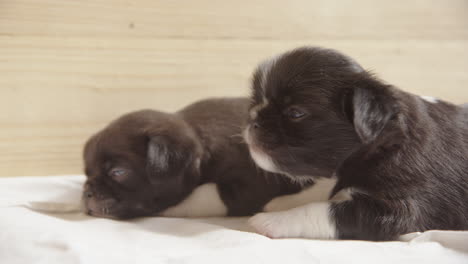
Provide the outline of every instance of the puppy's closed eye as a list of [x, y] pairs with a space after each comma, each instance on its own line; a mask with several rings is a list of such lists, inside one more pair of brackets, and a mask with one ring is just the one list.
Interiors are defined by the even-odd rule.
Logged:
[[108, 174], [109, 174], [109, 178], [110, 177], [115, 181], [119, 183], [123, 183], [127, 181], [130, 177], [131, 175], [131, 171], [125, 168], [119, 167], [115, 167], [110, 170]]
[[297, 107], [288, 107], [284, 112], [284, 116], [290, 120], [295, 121], [297, 121], [305, 117], [307, 114], [305, 111]]

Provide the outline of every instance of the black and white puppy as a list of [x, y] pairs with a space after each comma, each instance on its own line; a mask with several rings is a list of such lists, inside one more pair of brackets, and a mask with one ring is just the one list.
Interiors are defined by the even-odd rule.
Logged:
[[468, 108], [427, 97], [421, 97], [405, 92], [385, 83], [366, 71], [352, 59], [334, 50], [304, 47], [280, 55], [261, 64], [253, 75], [253, 103], [250, 109], [250, 123], [244, 133], [252, 156], [258, 165], [268, 171], [284, 174], [299, 181], [317, 177], [337, 178], [337, 183], [329, 197], [346, 192], [350, 197], [348, 201], [312, 203], [285, 212], [261, 213], [250, 219], [250, 223], [258, 232], [271, 237], [301, 237], [323, 239], [336, 239], [392, 240], [405, 233], [432, 229], [451, 230], [468, 230]]
[[247, 117], [249, 101], [246, 97], [236, 99], [210, 99], [197, 102], [175, 113], [167, 113], [150, 110], [139, 111], [127, 114], [114, 121], [104, 129], [89, 139], [84, 150], [85, 171], [87, 178], [84, 189], [83, 200], [87, 213], [94, 216], [122, 219], [144, 216], [158, 215], [175, 217], [234, 216], [252, 215], [262, 210], [269, 211], [287, 209], [303, 203], [304, 199], [327, 200], [329, 192], [335, 183], [328, 181], [321, 181], [304, 185], [293, 183], [281, 176], [258, 169], [250, 157], [248, 149], [241, 135]]

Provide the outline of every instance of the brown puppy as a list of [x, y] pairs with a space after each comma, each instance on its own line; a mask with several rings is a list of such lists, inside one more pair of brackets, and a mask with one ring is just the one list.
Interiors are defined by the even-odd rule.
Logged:
[[285, 212], [263, 213], [253, 217], [250, 222], [259, 232], [274, 237], [342, 238], [347, 239], [390, 240], [401, 234], [432, 229], [468, 230], [468, 109], [432, 98], [416, 96], [400, 90], [377, 79], [348, 57], [333, 50], [317, 48], [301, 48], [283, 54], [260, 65], [253, 78], [253, 104], [250, 110], [250, 124], [244, 134], [253, 157], [259, 166], [271, 172], [282, 173], [296, 180], [309, 180], [312, 176], [335, 177], [339, 180], [330, 196], [344, 192], [350, 194], [350, 201], [315, 203]]
[[[242, 141], [241, 130], [246, 119], [249, 101], [245, 98], [236, 99], [213, 99], [197, 102], [174, 114], [145, 110], [131, 113], [123, 116], [89, 139], [84, 150], [85, 171], [88, 178], [85, 184], [83, 199], [88, 214], [96, 216], [122, 219], [160, 214], [168, 216], [214, 216], [227, 215], [232, 216], [251, 215], [262, 210], [266, 203], [275, 197], [300, 191], [303, 185], [293, 183], [276, 174], [269, 173], [257, 168], [251, 159], [246, 144]], [[325, 200], [333, 184], [315, 184], [318, 189], [308, 190], [316, 200]], [[289, 196], [286, 203], [277, 202], [267, 208], [275, 209], [292, 206], [302, 202]]]

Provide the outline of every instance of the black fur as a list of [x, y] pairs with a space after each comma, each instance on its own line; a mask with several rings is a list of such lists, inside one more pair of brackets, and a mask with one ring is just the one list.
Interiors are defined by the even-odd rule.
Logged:
[[[338, 177], [338, 181], [331, 196], [344, 189], [352, 188], [352, 200], [333, 204], [330, 213], [336, 224], [339, 238], [377, 240], [392, 240], [405, 233], [432, 229], [453, 230], [468, 230], [468, 109], [442, 101], [431, 103], [409, 93], [400, 90], [378, 79], [349, 58], [333, 50], [305, 47], [288, 52], [269, 62], [260, 66], [253, 76], [252, 111], [266, 104], [254, 117], [248, 130], [251, 136], [250, 147], [261, 151], [272, 159], [277, 171], [302, 179], [306, 176]], [[290, 119], [287, 114], [290, 108], [298, 109], [306, 115], [297, 119]]]

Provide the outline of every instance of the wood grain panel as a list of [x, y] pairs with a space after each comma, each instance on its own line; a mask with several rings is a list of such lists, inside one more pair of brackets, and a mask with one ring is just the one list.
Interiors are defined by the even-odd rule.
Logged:
[[468, 102], [468, 38], [467, 1], [287, 1], [180, 1], [40, 0], [3, 0], [0, 6], [0, 176], [81, 173], [81, 149], [84, 142], [91, 134], [122, 113], [143, 108], [155, 108], [168, 111], [174, 111], [195, 100], [211, 96], [236, 96], [248, 94], [248, 82], [251, 72], [260, 60], [285, 50], [304, 45], [318, 45], [339, 49], [356, 58], [364, 67], [372, 70], [385, 80], [410, 92], [440, 97], [457, 103]]
[[468, 39], [466, 27], [466, 14], [468, 2], [464, 0], [414, 0], [410, 1], [400, 0], [394, 1], [376, 0], [342, 0], [338, 1], [320, 0], [243, 0], [239, 1], [191, 0], [77, 0], [73, 1], [55, 0], [3, 0], [0, 4], [0, 34], [13, 35], [34, 35], [111, 37], [116, 36], [154, 38], [191, 38], [202, 39], [206, 38], [249, 39], [299, 39], [322, 38], [349, 39], [389, 39], [402, 38], [411, 39], [415, 38], [432, 39]]

